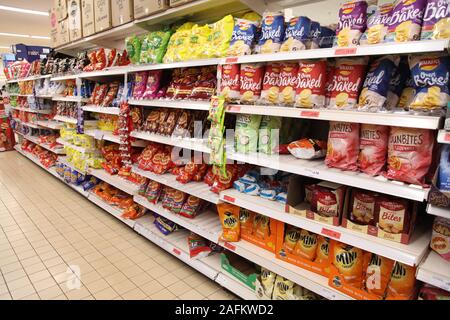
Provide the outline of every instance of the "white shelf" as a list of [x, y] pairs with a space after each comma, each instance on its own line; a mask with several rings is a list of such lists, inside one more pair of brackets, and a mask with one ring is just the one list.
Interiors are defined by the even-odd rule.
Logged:
[[[92, 129], [94, 130], [85, 130], [84, 132], [85, 134], [93, 137], [98, 140], [104, 140], [120, 144], [120, 137], [117, 136], [112, 134], [112, 132], [108, 131], [104, 131], [96, 129]], [[137, 147], [144, 147], [148, 144], [146, 141], [138, 140], [137, 141], [133, 141], [131, 142], [132, 146]]]
[[329, 181], [359, 188], [396, 196], [422, 202], [427, 196], [429, 190], [417, 185], [411, 185], [396, 181], [386, 179], [382, 176], [372, 177], [364, 173], [348, 171], [327, 167], [322, 159], [316, 160], [306, 160], [298, 159], [291, 155], [268, 155], [260, 153], [241, 154], [227, 149], [227, 159], [231, 159], [237, 161], [297, 174], [300, 175]]
[[84, 112], [85, 111], [100, 113], [116, 115], [119, 115], [120, 111], [120, 108], [112, 107], [101, 107], [93, 105], [87, 105], [82, 107]]
[[387, 113], [379, 112], [379, 113], [355, 111], [320, 109], [305, 109], [290, 107], [250, 105], [228, 105], [225, 110], [230, 113], [247, 114], [253, 114], [284, 117], [308, 119], [336, 121], [341, 121], [372, 124], [395, 126], [428, 129], [436, 129], [441, 127], [442, 123], [442, 117], [422, 115], [416, 115], [401, 113]]
[[122, 213], [122, 211], [118, 208], [114, 206], [110, 205], [94, 194], [94, 193], [90, 192], [88, 196], [88, 199], [92, 202], [106, 211], [116, 218], [118, 219], [127, 225], [131, 228], [134, 228], [135, 222], [135, 220], [127, 219], [121, 217]]
[[53, 97], [53, 95], [37, 95], [34, 97], [38, 98], [47, 99], [52, 99]]
[[25, 78], [9, 80], [5, 82], [7, 83], [14, 83], [28, 81], [32, 81], [46, 78], [50, 78], [52, 76], [50, 75], [38, 75], [34, 76], [30, 76]]
[[137, 193], [139, 188], [139, 186], [117, 175], [111, 175], [104, 170], [102, 169], [94, 169], [90, 168], [89, 170], [88, 168], [88, 173], [113, 186], [131, 195], [133, 195]]
[[80, 76], [73, 74], [69, 75], [66, 75], [51, 77], [50, 81], [57, 81], [74, 80], [76, 79]]
[[328, 237], [386, 257], [412, 266], [418, 265], [426, 253], [428, 249], [430, 238], [430, 233], [421, 228], [417, 227], [410, 241], [407, 245], [350, 230], [339, 226], [334, 226], [319, 222], [292, 214], [286, 213], [284, 209], [284, 205], [275, 201], [271, 201], [260, 197], [243, 194], [234, 189], [230, 189], [223, 191], [220, 195], [221, 201], [232, 203], [236, 205], [269, 217], [306, 230], [319, 234], [324, 235]]
[[30, 94], [24, 94], [12, 93], [8, 93], [9, 96], [13, 96], [24, 97], [31, 97], [34, 95]]
[[419, 280], [450, 292], [450, 261], [447, 261], [440, 256], [434, 251], [430, 251], [429, 255], [424, 259], [417, 270], [416, 278]]
[[90, 149], [75, 145], [62, 139], [63, 138], [58, 138], [56, 141], [61, 144], [65, 146], [69, 147], [79, 152], [84, 153], [90, 153], [98, 151], [95, 149]]
[[202, 199], [215, 204], [219, 203], [219, 196], [211, 191], [209, 186], [203, 182], [189, 182], [185, 184], [180, 183], [176, 180], [176, 176], [169, 173], [161, 175], [155, 174], [149, 171], [145, 171], [140, 169], [134, 164], [131, 171], [135, 173], [147, 178], [165, 185], [195, 196]]
[[81, 97], [73, 96], [53, 96], [52, 99], [54, 101], [72, 102], [80, 102], [82, 101]]
[[442, 217], [448, 219], [450, 219], [450, 209], [448, 208], [444, 208], [432, 205], [433, 204], [428, 204], [427, 207], [427, 213], [433, 215]]
[[52, 110], [41, 110], [28, 108], [20, 107], [15, 107], [11, 106], [11, 109], [22, 111], [33, 113], [44, 114], [48, 114], [52, 113]]
[[53, 119], [57, 121], [69, 123], [73, 124], [77, 124], [77, 119], [64, 116], [56, 115]]
[[92, 78], [101, 77], [114, 76], [125, 75], [128, 68], [124, 67], [111, 67], [103, 70], [88, 72], [83, 72], [79, 74], [79, 78]]
[[437, 140], [439, 143], [446, 144], [450, 144], [450, 131], [443, 130], [439, 130]]
[[39, 126], [51, 129], [58, 130], [60, 129], [62, 125], [61, 123], [57, 121], [48, 120], [44, 121], [40, 120], [36, 122]]
[[150, 133], [139, 131], [133, 131], [130, 135], [135, 138], [159, 143], [173, 146], [181, 148], [186, 149], [197, 151], [205, 153], [210, 153], [210, 148], [208, 148], [206, 144], [202, 141], [197, 139], [179, 138], [167, 136], [157, 135], [159, 134]]
[[[218, 284], [232, 292], [240, 297], [245, 300], [257, 300], [256, 294], [252, 289], [238, 281], [237, 279], [230, 276], [224, 271], [221, 271], [217, 276], [215, 280]], [[218, 261], [220, 267], [220, 260], [219, 262]], [[209, 258], [208, 256], [205, 260]], [[214, 257], [216, 256], [211, 256]]]
[[40, 128], [36, 123], [30, 122], [24, 122], [16, 118], [11, 118], [15, 121], [31, 128], [37, 129], [41, 129]]
[[131, 105], [147, 106], [154, 107], [158, 107], [173, 108], [189, 110], [209, 110], [210, 105], [210, 101], [203, 101], [181, 100], [167, 100], [163, 99], [157, 100], [139, 100], [129, 99], [128, 102]]

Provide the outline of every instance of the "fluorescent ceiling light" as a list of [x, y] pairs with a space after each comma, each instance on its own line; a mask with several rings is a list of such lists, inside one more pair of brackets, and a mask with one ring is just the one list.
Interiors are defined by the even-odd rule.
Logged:
[[0, 36], [6, 36], [17, 37], [28, 38], [41, 39], [45, 39], [49, 40], [51, 38], [47, 36], [40, 36], [28, 35], [22, 34], [6, 33], [0, 32]]
[[48, 39], [49, 41], [50, 37], [46, 36], [30, 36], [31, 38], [38, 39]]
[[38, 15], [47, 16], [49, 15], [49, 13], [44, 11], [40, 11], [25, 9], [13, 7], [8, 6], [0, 5], [0, 10], [12, 11], [22, 13]]
[[8, 46], [0, 46], [0, 49], [9, 49], [12, 47]]

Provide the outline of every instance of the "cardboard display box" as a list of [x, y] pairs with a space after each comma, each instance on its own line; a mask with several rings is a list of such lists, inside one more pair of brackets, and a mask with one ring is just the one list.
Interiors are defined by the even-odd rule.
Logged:
[[63, 45], [68, 43], [70, 38], [69, 37], [69, 27], [68, 18], [65, 18], [67, 19], [58, 22], [57, 31], [58, 29], [58, 40], [59, 46]]
[[95, 33], [95, 26], [94, 5], [94, 0], [81, 0], [81, 4], [82, 8], [81, 12], [82, 14], [82, 32], [84, 37], [86, 37]]
[[450, 209], [450, 192], [442, 191], [438, 188], [439, 170], [441, 169], [438, 167], [435, 172], [432, 180], [431, 187], [431, 188], [428, 195], [428, 202], [432, 205], [444, 208]]
[[163, 11], [169, 8], [169, 0], [134, 0], [134, 17], [135, 19], [144, 17], [149, 15], [152, 14]]
[[235, 278], [253, 290], [255, 290], [255, 284], [257, 276], [257, 271], [253, 264], [249, 262], [237, 255], [228, 251], [227, 254], [221, 253], [221, 265], [222, 269]]
[[58, 27], [58, 23], [57, 19], [56, 8], [54, 7], [52, 7], [49, 12], [50, 22], [50, 28], [51, 46], [54, 48], [59, 46]]
[[68, 0], [69, 26], [69, 37], [70, 41], [74, 41], [82, 38], [83, 37], [82, 28], [82, 23], [81, 4], [81, 0]]
[[67, 4], [67, 0], [54, 0], [54, 6], [56, 9], [56, 13], [58, 22], [59, 22], [66, 19], [68, 17]]
[[133, 0], [111, 0], [112, 12], [112, 26], [115, 27], [129, 22], [133, 20], [134, 15], [134, 11]]
[[268, 236], [265, 238], [260, 236], [255, 232], [251, 233], [246, 231], [241, 227], [241, 239], [242, 239], [271, 252], [275, 253], [275, 246], [277, 234], [277, 229], [278, 221], [274, 219], [269, 218], [265, 216], [256, 214], [262, 219], [268, 219], [269, 221], [268, 228], [268, 232], [267, 230]]
[[94, 6], [95, 28], [95, 33], [100, 32], [111, 28], [112, 26], [111, 9], [111, 1], [109, 0], [94, 0]]

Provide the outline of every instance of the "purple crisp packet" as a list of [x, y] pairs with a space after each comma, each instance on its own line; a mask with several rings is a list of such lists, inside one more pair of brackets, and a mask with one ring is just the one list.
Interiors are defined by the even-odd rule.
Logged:
[[367, 6], [368, 6], [366, 1], [349, 1], [342, 5], [339, 11], [339, 21], [338, 26], [336, 30], [337, 39], [336, 40], [336, 45], [339, 47], [355, 46], [359, 44], [359, 39], [366, 29], [367, 23]]
[[135, 79], [132, 96], [133, 96], [133, 99], [142, 99], [142, 97], [145, 91], [147, 82], [148, 73], [147, 71], [143, 71], [141, 72], [137, 72], [135, 75]]
[[421, 37], [420, 36], [422, 21], [427, 0], [397, 0], [391, 13], [388, 25], [388, 33], [386, 37], [386, 42], [403, 42], [417, 40]]
[[428, 2], [424, 14], [421, 35], [421, 39], [443, 39], [450, 38], [450, 0], [428, 0]]
[[162, 70], [151, 70], [153, 71], [149, 71], [146, 86], [145, 92], [143, 94], [142, 98], [145, 99], [154, 99], [160, 87], [160, 83], [162, 75]]

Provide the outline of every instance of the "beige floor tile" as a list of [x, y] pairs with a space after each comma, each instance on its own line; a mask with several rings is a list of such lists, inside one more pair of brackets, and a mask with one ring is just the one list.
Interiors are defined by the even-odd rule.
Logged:
[[4, 274], [3, 276], [6, 282], [8, 283], [13, 281], [27, 276], [27, 274], [24, 269], [18, 269], [18, 270]]
[[181, 300], [201, 300], [206, 297], [204, 296], [200, 293], [194, 289], [192, 289], [178, 296]]
[[1, 267], [0, 269], [3, 274], [5, 274], [16, 271], [22, 269], [22, 266], [20, 262], [17, 261], [12, 263]]
[[159, 277], [156, 278], [159, 283], [165, 287], [167, 287], [181, 280], [174, 274], [172, 273], [168, 273], [163, 276]]
[[41, 300], [38, 294], [36, 293], [29, 295], [20, 299], [21, 300]]
[[67, 300], [69, 299], [65, 296], [67, 295], [62, 294], [60, 295], [59, 295], [53, 298], [50, 299], [52, 300]]
[[31, 274], [28, 275], [30, 279], [33, 283], [51, 277], [51, 274], [45, 269], [46, 270], [42, 270], [35, 273]]
[[23, 276], [25, 277], [8, 282], [7, 283], [9, 290], [12, 291], [19, 289], [26, 286], [31, 285], [31, 283], [28, 277], [27, 276]]
[[24, 266], [24, 268], [28, 275], [30, 275], [46, 270], [46, 269], [45, 265], [41, 262], [38, 262], [38, 263], [32, 265], [28, 265]]
[[140, 268], [136, 265], [135, 266], [124, 269], [122, 269], [122, 273], [123, 273], [128, 277], [130, 278], [136, 276], [145, 272], [145, 271]]
[[167, 287], [167, 289], [173, 293], [177, 296], [179, 296], [192, 289], [193, 288], [186, 283], [181, 280], [179, 280], [179, 281]]
[[0, 295], [4, 294], [9, 292], [8, 288], [6, 284], [1, 284], [0, 287]]
[[43, 261], [46, 266], [50, 269], [50, 268], [61, 264], [64, 263], [63, 259], [61, 257], [57, 256], [57, 257], [50, 258]]
[[46, 300], [52, 299], [61, 295], [64, 295], [62, 290], [61, 289], [58, 285], [56, 285], [41, 291], [38, 291], [38, 295], [39, 295], [41, 299]]
[[142, 286], [149, 282], [153, 280], [153, 278], [149, 275], [145, 273], [141, 273], [129, 279], [134, 283], [134, 284], [138, 286]]
[[232, 298], [232, 295], [227, 292], [223, 289], [220, 289], [207, 297], [209, 298], [207, 299], [212, 300], [228, 300]]
[[159, 265], [147, 271], [153, 278], [158, 279], [158, 278], [163, 276], [169, 273], [166, 269]]
[[91, 294], [87, 289], [83, 287], [84, 288], [71, 290], [65, 293], [69, 300], [78, 300], [91, 296]]
[[34, 288], [38, 291], [41, 291], [57, 285], [57, 284], [54, 279], [51, 276], [35, 282], [33, 282], [33, 284]]
[[103, 290], [93, 294], [95, 299], [98, 300], [110, 300], [115, 298], [119, 296], [117, 292], [113, 289], [110, 287]]
[[164, 287], [156, 280], [154, 280], [152, 281], [141, 287], [141, 288], [146, 295], [149, 296], [158, 292], [164, 289]]
[[141, 300], [145, 298], [146, 296], [146, 295], [143, 291], [138, 288], [136, 288], [121, 295], [124, 300]]
[[81, 299], [82, 300], [97, 300], [91, 295], [88, 296]]
[[89, 283], [88, 284], [83, 281], [83, 282], [89, 291], [94, 294], [107, 288], [111, 286], [109, 284], [106, 280], [102, 279], [99, 279]]
[[12, 300], [12, 298], [10, 294], [8, 293], [0, 295], [0, 300]]
[[221, 287], [221, 286], [214, 282], [211, 281], [200, 284], [199, 286], [195, 287], [195, 289], [207, 297], [209, 296], [220, 289]]
[[171, 300], [175, 298], [176, 297], [173, 293], [166, 289], [163, 289], [149, 296], [152, 300]]
[[10, 289], [10, 293], [12, 297], [14, 300], [23, 298], [32, 294], [36, 293], [36, 292], [32, 285], [30, 284], [27, 285], [19, 287], [21, 288], [14, 289]]
[[33, 256], [35, 257], [28, 258], [20, 261], [21, 263], [24, 267], [29, 266], [36, 264], [43, 261], [37, 256]]
[[118, 294], [122, 296], [126, 293], [137, 288], [137, 286], [131, 281], [127, 279], [127, 280], [111, 285], [111, 286]]
[[[118, 272], [118, 269], [114, 267], [117, 272], [111, 274], [103, 277], [110, 285], [113, 285], [129, 279], [123, 274], [124, 273]], [[101, 274], [102, 274], [100, 270], [99, 272]]]
[[197, 272], [187, 277], [185, 277], [182, 279], [192, 287], [194, 288], [206, 282], [210, 282], [210, 279], [202, 274], [201, 274]]

